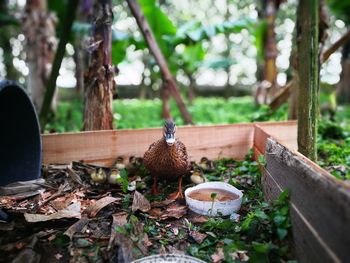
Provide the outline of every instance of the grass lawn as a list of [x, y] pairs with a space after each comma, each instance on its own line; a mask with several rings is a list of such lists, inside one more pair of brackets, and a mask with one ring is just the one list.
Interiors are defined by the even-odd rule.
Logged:
[[[267, 115], [268, 107], [257, 107], [252, 97], [248, 96], [246, 97], [238, 97], [226, 99], [220, 98], [196, 98], [193, 104], [187, 107], [196, 125], [207, 124], [216, 124], [235, 123], [270, 120], [287, 120], [286, 106], [271, 116]], [[115, 120], [114, 123], [115, 128], [119, 129], [155, 127], [160, 127], [163, 123], [163, 119], [161, 119], [161, 102], [159, 99], [151, 100], [127, 99], [115, 100], [113, 104], [114, 116]], [[59, 102], [56, 114], [46, 128], [47, 131], [65, 132], [72, 131], [79, 131], [82, 127], [82, 102], [78, 100], [68, 102]], [[171, 101], [171, 113], [177, 125], [182, 125], [183, 121], [174, 101]]]

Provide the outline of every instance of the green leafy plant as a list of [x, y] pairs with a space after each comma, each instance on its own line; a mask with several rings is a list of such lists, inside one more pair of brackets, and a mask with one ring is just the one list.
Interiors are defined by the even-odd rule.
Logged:
[[120, 172], [119, 184], [120, 182], [121, 184], [122, 190], [125, 194], [126, 192], [127, 194], [128, 188], [129, 183], [128, 176], [126, 169], [122, 169]]

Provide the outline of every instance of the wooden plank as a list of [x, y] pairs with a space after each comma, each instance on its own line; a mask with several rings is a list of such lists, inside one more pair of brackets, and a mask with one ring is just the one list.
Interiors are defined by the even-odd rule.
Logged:
[[298, 152], [292, 152], [297, 156], [304, 162], [308, 165], [318, 173], [323, 176], [328, 178], [328, 180], [334, 181], [334, 183], [342, 185], [344, 188], [349, 190], [350, 192], [350, 183], [345, 181], [340, 180], [338, 179], [327, 171], [306, 157], [302, 154]]
[[[110, 166], [119, 155], [128, 158], [131, 156], [142, 156], [152, 142], [162, 137], [162, 132], [160, 128], [154, 129], [124, 130], [102, 131], [43, 135], [43, 163], [66, 163], [75, 160], [81, 160], [86, 162]], [[177, 136], [186, 146], [191, 160], [197, 161], [204, 156], [211, 159], [216, 159], [224, 157], [239, 159], [243, 159], [249, 150], [253, 145], [253, 124], [239, 124], [227, 125], [180, 127], [177, 130]]]
[[253, 138], [254, 147], [256, 147], [259, 151], [261, 153], [265, 153], [265, 146], [268, 138], [272, 136], [267, 133], [266, 133], [264, 129], [258, 125], [255, 125], [254, 128], [254, 140]]
[[275, 138], [278, 142], [285, 146], [287, 146], [290, 150], [295, 151], [298, 149], [297, 142], [297, 122], [295, 121], [289, 121], [285, 122], [272, 122], [256, 123], [256, 127], [258, 127], [271, 137]]
[[[314, 233], [314, 229], [313, 229], [309, 222], [307, 222], [294, 203], [290, 200], [290, 212], [292, 227], [292, 249], [297, 256], [298, 254], [298, 260], [301, 262], [333, 262], [332, 258], [324, 247], [324, 240], [321, 240], [318, 235]], [[265, 199], [269, 200], [273, 200], [278, 198], [283, 189], [274, 179], [272, 175], [265, 168], [262, 177], [262, 182]]]
[[[269, 138], [266, 147], [266, 159], [267, 163], [266, 168], [273, 178], [276, 183], [283, 189], [288, 189], [290, 193], [290, 200], [295, 206], [304, 220], [309, 224], [308, 228], [313, 230], [314, 236], [318, 238], [322, 244], [323, 248], [334, 262], [348, 261], [348, 250], [350, 243], [350, 229], [349, 225], [350, 219], [350, 192], [348, 187], [336, 180], [330, 178], [321, 173], [319, 169], [315, 170], [315, 165], [311, 166], [297, 154], [293, 154], [289, 149]], [[303, 251], [309, 255], [297, 254], [299, 260], [312, 258], [317, 251]], [[305, 235], [305, 233], [299, 233], [305, 236], [305, 242], [311, 246], [314, 242], [314, 237]], [[316, 259], [312, 261], [318, 262]], [[301, 238], [297, 236], [294, 238]]]
[[264, 165], [259, 162], [259, 157], [260, 155], [264, 155], [264, 153], [260, 152], [258, 148], [254, 146], [253, 149], [254, 156], [253, 154], [253, 156], [255, 161], [259, 163], [259, 168], [261, 172], [261, 174], [264, 170]]

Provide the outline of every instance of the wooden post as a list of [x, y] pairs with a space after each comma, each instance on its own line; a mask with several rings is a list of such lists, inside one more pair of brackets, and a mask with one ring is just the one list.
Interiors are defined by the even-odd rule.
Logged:
[[317, 132], [317, 122], [319, 111], [318, 107], [319, 87], [319, 31], [318, 23], [319, 23], [319, 0], [311, 0], [307, 1], [299, 0], [297, 20], [297, 47], [299, 58], [298, 56], [297, 68], [299, 80], [298, 117], [298, 150], [303, 154], [312, 160], [316, 160], [317, 156], [316, 140]]
[[160, 69], [164, 83], [163, 82], [164, 87], [167, 87], [174, 98], [178, 106], [184, 120], [186, 124], [193, 124], [192, 119], [187, 109], [176, 85], [175, 81], [172, 76], [166, 61], [156, 41], [152, 31], [147, 21], [142, 13], [138, 4], [135, 0], [126, 0], [132, 13], [136, 20], [141, 32], [142, 33], [151, 53], [152, 53]]
[[94, 7], [94, 15], [93, 36], [92, 53], [89, 68], [85, 76], [84, 85], [85, 90], [84, 121], [84, 130], [104, 130], [113, 129], [113, 113], [112, 109], [113, 91], [115, 87], [114, 76], [114, 68], [112, 65], [111, 51], [112, 39], [112, 34], [111, 27], [113, 19], [112, 6], [112, 0], [96, 0]]

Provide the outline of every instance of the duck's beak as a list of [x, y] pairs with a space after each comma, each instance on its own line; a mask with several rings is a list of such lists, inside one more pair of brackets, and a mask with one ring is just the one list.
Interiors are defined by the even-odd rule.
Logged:
[[175, 137], [173, 133], [166, 133], [165, 136], [166, 141], [169, 146], [172, 146], [175, 142]]

